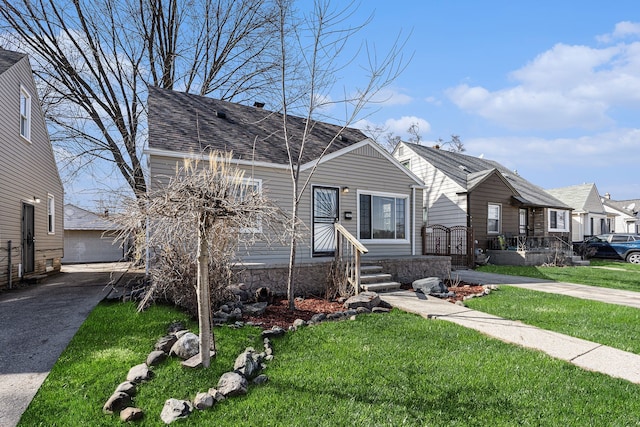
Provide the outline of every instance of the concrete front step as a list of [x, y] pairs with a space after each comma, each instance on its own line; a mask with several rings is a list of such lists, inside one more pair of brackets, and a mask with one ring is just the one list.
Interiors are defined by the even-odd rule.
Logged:
[[360, 269], [361, 271], [361, 275], [364, 275], [380, 273], [384, 270], [382, 266], [372, 265], [361, 265]]
[[398, 282], [389, 281], [389, 282], [374, 283], [366, 284], [361, 284], [361, 289], [365, 291], [382, 292], [387, 291], [391, 291], [399, 289], [402, 285]]
[[391, 274], [379, 273], [375, 273], [373, 274], [361, 274], [361, 284], [371, 284], [390, 281], [392, 279], [392, 275]]

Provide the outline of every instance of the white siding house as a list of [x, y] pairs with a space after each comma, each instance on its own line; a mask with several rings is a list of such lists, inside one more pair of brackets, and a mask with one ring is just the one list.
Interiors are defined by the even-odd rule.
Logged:
[[0, 289], [12, 287], [21, 279], [59, 271], [63, 254], [63, 187], [59, 176], [28, 57], [24, 54], [0, 49]]
[[595, 184], [590, 183], [546, 190], [551, 194], [568, 205], [573, 208], [572, 215], [572, 242], [582, 242], [586, 237], [610, 232], [610, 221], [608, 221], [608, 215], [602, 202]]

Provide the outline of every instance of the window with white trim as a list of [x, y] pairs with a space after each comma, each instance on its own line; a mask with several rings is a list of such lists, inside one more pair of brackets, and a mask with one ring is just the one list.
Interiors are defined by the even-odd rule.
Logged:
[[399, 241], [405, 242], [408, 241], [408, 196], [382, 193], [359, 193], [359, 202], [358, 211], [359, 225], [358, 229], [359, 239], [364, 240], [378, 240], [386, 242]]
[[490, 234], [499, 234], [501, 230], [501, 204], [496, 204], [488, 203], [488, 211], [487, 232]]
[[48, 194], [47, 201], [47, 207], [48, 229], [48, 233], [50, 234], [54, 234], [55, 232], [55, 205], [54, 196], [50, 194]]
[[[237, 196], [240, 200], [244, 200], [248, 195], [253, 194], [262, 194], [262, 179], [243, 178], [241, 184], [237, 187], [239, 192]], [[241, 233], [262, 233], [262, 224], [260, 215], [258, 214], [256, 218], [255, 226], [250, 228], [245, 228], [239, 229]]]
[[548, 231], [561, 232], [569, 232], [569, 226], [570, 216], [569, 211], [564, 210], [548, 209], [549, 227]]
[[20, 133], [22, 137], [29, 141], [30, 141], [31, 125], [31, 97], [27, 91], [22, 87], [20, 89]]

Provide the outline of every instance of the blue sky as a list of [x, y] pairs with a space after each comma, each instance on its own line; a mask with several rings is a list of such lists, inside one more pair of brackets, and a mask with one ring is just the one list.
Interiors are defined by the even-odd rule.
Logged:
[[[383, 52], [401, 31], [405, 34], [412, 32], [405, 51], [415, 54], [406, 69], [389, 89], [387, 102], [376, 106], [376, 111], [365, 119], [370, 123], [383, 126], [407, 139], [406, 130], [413, 121], [418, 123], [425, 144], [438, 139], [448, 140], [452, 134], [459, 135], [467, 148], [465, 153], [498, 161], [544, 189], [594, 182], [602, 195], [608, 191], [615, 200], [640, 199], [640, 4], [633, 1], [534, 1], [370, 1], [361, 3], [358, 13], [360, 19], [373, 11], [375, 17], [360, 36]], [[345, 82], [357, 77], [345, 75]]]
[[[399, 33], [409, 35], [404, 54], [413, 58], [404, 71], [383, 96], [386, 101], [375, 105], [363, 122], [383, 126], [406, 139], [408, 126], [418, 122], [425, 145], [438, 139], [448, 140], [453, 133], [460, 136], [466, 148], [465, 154], [496, 160], [535, 184], [547, 189], [594, 182], [602, 195], [608, 191], [615, 200], [640, 199], [640, 20], [640, 5], [637, 0], [595, 1], [509, 1], [363, 0], [351, 19], [354, 26], [373, 14], [373, 20], [350, 43], [351, 48], [365, 41], [382, 53], [391, 46]], [[117, 171], [113, 170], [90, 182], [81, 180], [67, 186], [66, 201], [90, 207], [122, 183]], [[362, 82], [363, 75], [357, 63], [340, 72], [336, 89], [348, 91]]]

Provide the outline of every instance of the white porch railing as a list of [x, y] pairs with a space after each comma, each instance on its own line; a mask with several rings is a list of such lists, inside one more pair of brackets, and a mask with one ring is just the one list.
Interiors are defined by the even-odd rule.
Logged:
[[360, 290], [361, 270], [361, 255], [368, 252], [368, 249], [353, 236], [345, 227], [338, 223], [334, 224], [336, 245], [335, 260], [338, 271], [340, 275], [340, 279], [354, 287], [355, 294], [359, 294]]

